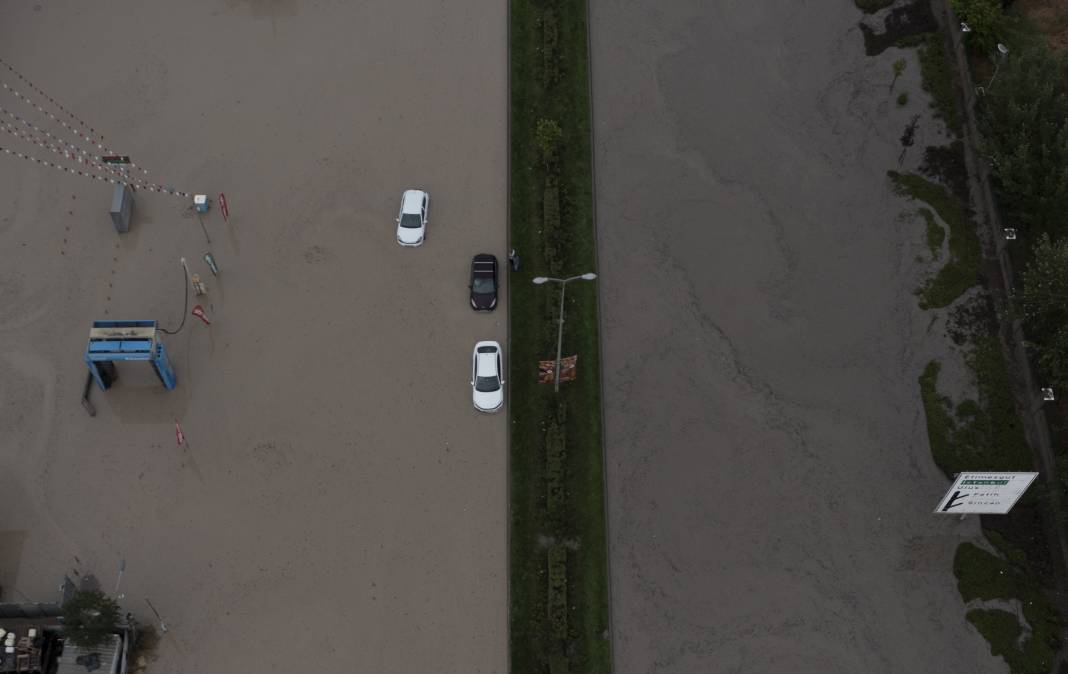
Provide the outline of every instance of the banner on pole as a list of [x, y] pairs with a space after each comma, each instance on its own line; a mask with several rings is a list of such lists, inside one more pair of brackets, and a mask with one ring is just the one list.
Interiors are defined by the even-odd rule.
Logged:
[[[560, 381], [563, 382], [575, 380], [577, 375], [576, 369], [577, 359], [577, 355], [566, 357], [561, 359], [560, 364]], [[553, 383], [554, 379], [556, 360], [548, 360], [546, 361], [539, 361], [539, 370], [538, 379], [539, 383]]]
[[970, 513], [993, 514], [1007, 514], [1039, 473], [1032, 472], [1000, 472], [990, 473], [970, 472], [959, 474], [954, 482], [935, 510], [935, 514], [966, 514]]
[[225, 194], [220, 192], [219, 197], [219, 204], [220, 210], [224, 218], [227, 222], [229, 213], [227, 200], [226, 199]]
[[197, 304], [199, 305], [195, 305], [191, 312], [195, 316], [204, 322], [205, 325], [210, 325], [210, 321], [207, 317], [201, 305]]

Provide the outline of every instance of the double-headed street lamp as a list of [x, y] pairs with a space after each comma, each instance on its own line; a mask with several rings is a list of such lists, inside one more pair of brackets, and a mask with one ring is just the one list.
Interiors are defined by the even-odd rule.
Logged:
[[558, 331], [558, 340], [554, 376], [554, 393], [559, 391], [560, 372], [562, 341], [562, 334], [564, 322], [564, 304], [566, 285], [568, 282], [576, 280], [593, 280], [597, 278], [596, 274], [591, 272], [562, 279], [547, 277], [534, 277], [533, 283], [539, 285], [549, 282], [557, 282], [561, 285], [560, 312]]

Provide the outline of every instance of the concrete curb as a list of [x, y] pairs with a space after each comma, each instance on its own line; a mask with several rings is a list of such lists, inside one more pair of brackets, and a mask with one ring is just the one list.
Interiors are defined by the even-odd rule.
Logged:
[[[1017, 410], [1033, 453], [1038, 460], [1046, 483], [1054, 487], [1049, 492], [1054, 513], [1061, 511], [1061, 499], [1056, 487], [1056, 468], [1048, 423], [1027, 354], [1025, 338], [1020, 320], [1012, 318], [1014, 274], [1003, 234], [1003, 225], [992, 185], [989, 167], [977, 150], [980, 138], [975, 111], [977, 96], [961, 33], [956, 28], [960, 23], [946, 0], [932, 0], [934, 6], [941, 11], [963, 90], [964, 136], [965, 159], [972, 185], [979, 188], [972, 199], [986, 226], [986, 232], [978, 232], [984, 244], [984, 257], [990, 261], [989, 251], [992, 246], [1001, 278], [992, 278], [988, 290], [1010, 310], [1008, 316], [998, 315], [1000, 338], [1003, 356], [1011, 366], [1010, 373], [1014, 381]], [[1062, 583], [1068, 568], [1068, 540], [1063, 527], [1054, 525], [1054, 534], [1058, 542]], [[1061, 599], [1059, 608], [1063, 613], [1068, 606]], [[1063, 651], [1058, 660], [1066, 659]]]
[[593, 88], [592, 26], [591, 5], [592, 0], [585, 0], [586, 10], [588, 101], [588, 117], [590, 148], [591, 210], [591, 216], [594, 233], [594, 262], [598, 275], [598, 283], [596, 287], [599, 367], [601, 440], [604, 522], [605, 542], [606, 582], [608, 600], [609, 672], [614, 671], [615, 655], [615, 635], [613, 615], [611, 546], [609, 508], [609, 493], [607, 477], [607, 427], [605, 417], [605, 407], [606, 403], [604, 370], [605, 362], [603, 345], [605, 337], [603, 326], [603, 315], [601, 286], [603, 282], [599, 253], [600, 245], [597, 211], [596, 152], [593, 109], [594, 105]]

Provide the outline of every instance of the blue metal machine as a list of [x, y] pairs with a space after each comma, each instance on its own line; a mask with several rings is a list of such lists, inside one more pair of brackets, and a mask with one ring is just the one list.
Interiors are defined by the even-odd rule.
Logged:
[[114, 361], [150, 361], [165, 388], [169, 390], [176, 387], [176, 379], [174, 370], [169, 361], [155, 321], [93, 321], [84, 358], [90, 373], [102, 390], [106, 390], [117, 377], [117, 372], [114, 366]]

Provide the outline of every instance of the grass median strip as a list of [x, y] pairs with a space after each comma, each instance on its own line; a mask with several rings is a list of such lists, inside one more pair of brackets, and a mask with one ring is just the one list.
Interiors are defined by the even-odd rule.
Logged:
[[559, 284], [532, 285], [533, 276], [567, 277], [596, 270], [596, 245], [593, 218], [586, 3], [582, 0], [512, 0], [510, 42], [511, 135], [510, 142], [510, 242], [524, 260], [520, 272], [512, 272], [509, 292], [511, 349], [510, 358], [510, 659], [512, 672], [610, 672], [610, 653], [597, 304], [596, 283], [578, 281], [567, 284], [562, 354], [577, 355], [576, 380], [562, 383], [558, 395], [550, 384], [537, 383], [537, 363], [555, 357], [560, 293]]
[[979, 282], [980, 246], [971, 214], [965, 205], [945, 187], [915, 174], [891, 171], [887, 172], [898, 194], [929, 204], [947, 226], [949, 231], [949, 259], [933, 278], [929, 280], [919, 292], [921, 309], [946, 307], [968, 290]]

